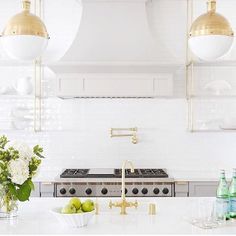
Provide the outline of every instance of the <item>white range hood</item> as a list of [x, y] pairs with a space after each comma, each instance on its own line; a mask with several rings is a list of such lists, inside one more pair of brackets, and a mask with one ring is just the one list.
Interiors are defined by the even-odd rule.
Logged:
[[[132, 98], [137, 97], [146, 98], [162, 96], [172, 96], [173, 92], [173, 72], [167, 71], [165, 66], [161, 67], [169, 56], [162, 45], [157, 43], [152, 34], [150, 16], [148, 13], [153, 2], [149, 0], [80, 0], [82, 7], [82, 15], [77, 35], [72, 45], [59, 63], [50, 66], [57, 75], [58, 79], [57, 96], [64, 98], [84, 98], [91, 97], [102, 98], [106, 97], [117, 98]], [[160, 46], [162, 50], [160, 54]]]
[[160, 59], [155, 41], [150, 32], [147, 15], [147, 5], [150, 0], [81, 0], [83, 11], [79, 29], [76, 37], [71, 47], [62, 59], [61, 62], [80, 62], [84, 64], [99, 63], [110, 63], [141, 62], [155, 62]]

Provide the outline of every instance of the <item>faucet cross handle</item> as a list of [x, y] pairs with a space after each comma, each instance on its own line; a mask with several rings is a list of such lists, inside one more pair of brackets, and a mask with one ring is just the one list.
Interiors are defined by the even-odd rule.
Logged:
[[130, 206], [133, 207], [135, 207], [136, 210], [138, 206], [138, 203], [136, 199], [135, 202], [130, 202]]
[[111, 200], [109, 203], [109, 207], [111, 210], [114, 205]]
[[109, 202], [109, 208], [112, 209], [112, 207], [119, 207], [121, 210], [120, 214], [122, 215], [126, 215], [127, 214], [126, 212], [126, 208], [131, 207], [135, 207], [136, 210], [138, 206], [138, 204], [137, 200], [134, 202], [127, 202], [126, 200], [122, 200], [124, 201], [112, 203], [112, 201]]
[[111, 200], [109, 203], [109, 208], [112, 209], [114, 207], [121, 207], [122, 204], [118, 202], [113, 203]]

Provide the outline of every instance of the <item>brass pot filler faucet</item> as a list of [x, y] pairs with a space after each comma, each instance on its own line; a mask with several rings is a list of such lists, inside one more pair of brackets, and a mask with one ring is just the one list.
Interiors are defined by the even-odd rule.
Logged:
[[[138, 143], [137, 132], [138, 131], [137, 127], [133, 127], [135, 128], [111, 128], [110, 131], [110, 136], [111, 138], [116, 137], [131, 137], [131, 140], [133, 144], [137, 144]], [[131, 133], [120, 133], [114, 134], [115, 131], [121, 132], [124, 131], [128, 131]]]

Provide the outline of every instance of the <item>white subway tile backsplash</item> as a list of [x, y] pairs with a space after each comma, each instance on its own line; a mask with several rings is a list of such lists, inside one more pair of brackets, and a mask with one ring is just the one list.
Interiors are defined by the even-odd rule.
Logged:
[[[56, 100], [55, 105], [51, 99], [49, 107], [52, 113], [56, 107], [57, 111], [57, 116], [49, 116], [47, 121], [49, 126], [45, 126], [45, 131], [36, 133], [24, 131], [8, 131], [4, 133], [11, 139], [23, 140], [34, 146], [37, 142], [44, 147], [46, 158], [43, 163], [42, 170], [54, 170], [69, 167], [120, 167], [123, 160], [130, 159], [134, 161], [136, 167], [161, 167], [173, 169], [183, 169], [190, 170], [203, 169], [216, 170], [220, 168], [224, 168], [228, 169], [236, 166], [235, 155], [236, 157], [236, 149], [234, 144], [236, 141], [236, 133], [189, 133], [187, 130], [187, 109], [186, 100], [182, 99], [79, 99], [75, 100]], [[138, 135], [139, 143], [136, 145], [132, 144], [130, 138], [110, 138], [109, 129], [112, 127], [133, 127], [138, 126]], [[46, 129], [52, 124], [49, 130]], [[62, 127], [56, 125], [60, 123]]]

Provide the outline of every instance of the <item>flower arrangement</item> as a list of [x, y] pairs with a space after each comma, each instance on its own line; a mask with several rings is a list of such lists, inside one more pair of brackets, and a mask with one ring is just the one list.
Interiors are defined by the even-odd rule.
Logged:
[[41, 162], [43, 150], [38, 144], [32, 149], [24, 143], [14, 142], [13, 143], [8, 140], [6, 136], [2, 136], [0, 139], [0, 213], [10, 213], [15, 210], [17, 210], [17, 201], [28, 201], [32, 190], [34, 190], [34, 185], [32, 179], [36, 174]]

